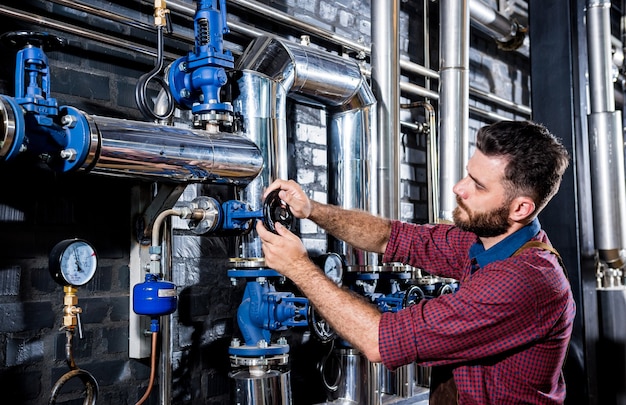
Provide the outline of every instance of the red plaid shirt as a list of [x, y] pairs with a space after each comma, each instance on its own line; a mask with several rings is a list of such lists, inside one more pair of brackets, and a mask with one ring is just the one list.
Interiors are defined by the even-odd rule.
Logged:
[[379, 347], [383, 363], [391, 370], [414, 361], [425, 366], [452, 365], [461, 404], [563, 404], [566, 392], [561, 369], [566, 356], [575, 314], [575, 305], [568, 280], [555, 255], [539, 248], [528, 248], [515, 258], [510, 256], [529, 239], [550, 242], [537, 220], [486, 251], [475, 235], [451, 225], [422, 225], [394, 222], [389, 243], [383, 259], [385, 263], [400, 262], [424, 269], [431, 274], [456, 279], [461, 284], [457, 292], [426, 300], [395, 313], [383, 312], [379, 330]]

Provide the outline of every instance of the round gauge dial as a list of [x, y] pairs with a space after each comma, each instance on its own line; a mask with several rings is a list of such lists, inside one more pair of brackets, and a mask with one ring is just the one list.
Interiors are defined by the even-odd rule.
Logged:
[[93, 246], [87, 241], [80, 239], [68, 239], [60, 242], [53, 248], [50, 254], [49, 267], [51, 275], [58, 284], [65, 285], [80, 286], [85, 284], [93, 278], [97, 267], [97, 255]]
[[335, 253], [329, 253], [324, 255], [323, 262], [323, 269], [327, 277], [329, 277], [336, 285], [341, 285], [342, 281], [343, 273], [343, 269], [344, 265], [343, 260], [339, 254]]

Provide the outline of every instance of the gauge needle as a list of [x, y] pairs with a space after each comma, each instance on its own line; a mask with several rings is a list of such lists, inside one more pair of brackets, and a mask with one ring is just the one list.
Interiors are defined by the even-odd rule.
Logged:
[[80, 262], [78, 252], [78, 248], [76, 247], [74, 247], [74, 253], [76, 264], [77, 270], [78, 272], [82, 271], [80, 264]]

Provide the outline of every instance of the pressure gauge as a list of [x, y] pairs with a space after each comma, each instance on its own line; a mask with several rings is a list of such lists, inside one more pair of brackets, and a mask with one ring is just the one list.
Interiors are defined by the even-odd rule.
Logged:
[[340, 255], [336, 253], [327, 253], [321, 257], [322, 262], [321, 265], [327, 277], [329, 277], [335, 284], [340, 285], [342, 284], [343, 270], [344, 266], [344, 262]]
[[97, 256], [94, 247], [87, 241], [80, 239], [66, 239], [55, 245], [51, 251], [49, 259], [49, 269], [52, 276], [56, 282], [62, 285], [82, 286], [91, 280], [95, 273], [97, 266]]

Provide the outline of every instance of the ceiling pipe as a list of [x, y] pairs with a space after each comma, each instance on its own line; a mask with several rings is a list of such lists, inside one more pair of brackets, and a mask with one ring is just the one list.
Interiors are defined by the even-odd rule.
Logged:
[[444, 221], [452, 221], [452, 213], [457, 204], [452, 188], [463, 176], [468, 157], [469, 142], [468, 137], [469, 102], [469, 12], [467, 0], [440, 0], [440, 72], [441, 78], [439, 86], [439, 158], [440, 178], [439, 182], [440, 210], [437, 220]]

